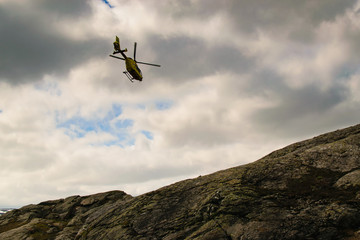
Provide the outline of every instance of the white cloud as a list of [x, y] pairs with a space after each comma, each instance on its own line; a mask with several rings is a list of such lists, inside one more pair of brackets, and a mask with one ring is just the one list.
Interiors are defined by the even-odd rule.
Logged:
[[352, 76], [349, 82], [348, 83], [348, 89], [349, 89], [351, 93], [349, 97], [349, 101], [350, 100], [352, 104], [356, 105], [360, 103], [360, 94], [359, 96], [360, 88], [360, 73], [357, 74]]
[[[296, 12], [291, 4], [280, 6], [274, 1], [264, 13], [265, 21], [256, 10], [253, 17], [246, 12], [257, 4], [242, 3], [240, 9], [237, 3], [188, 1], [189, 6], [180, 1], [112, 1], [112, 9], [101, 1], [83, 2], [85, 9], [77, 18], [76, 11], [60, 10], [58, 5], [29, 4], [30, 11], [22, 17], [26, 20], [38, 15], [38, 20], [48, 19], [52, 35], [66, 39], [68, 45], [94, 39], [104, 39], [109, 51], [99, 54], [91, 51], [96, 45], [86, 45], [89, 56], [69, 65], [59, 62], [66, 69], [61, 73], [49, 71], [48, 65], [30, 70], [39, 72], [37, 80], [21, 81], [26, 83], [14, 85], [5, 77], [7, 83], [0, 81], [0, 149], [1, 153], [0, 205], [21, 205], [76, 194], [87, 194], [116, 189], [137, 195], [179, 180], [204, 174], [256, 160], [265, 154], [287, 144], [326, 131], [356, 123], [359, 118], [359, 93], [358, 49], [357, 45], [359, 22], [356, 8], [343, 11], [343, 6], [331, 5], [328, 10], [321, 9], [322, 17], [312, 15], [310, 6], [297, 5]], [[132, 55], [132, 41], [139, 41], [138, 53], [142, 60], [163, 60], [161, 69], [143, 66], [144, 82], [130, 83], [123, 74], [124, 62], [107, 57], [112, 50], [113, 36], [117, 34]], [[76, 56], [83, 52], [74, 47], [74, 52], [66, 49], [63, 56]], [[285, 10], [295, 13], [294, 17], [275, 15]], [[243, 14], [233, 14], [239, 8]], [[293, 31], [294, 22], [298, 33]], [[73, 6], [82, 9], [82, 5]], [[30, 24], [36, 30], [36, 24]]]
[[[262, 151], [252, 149], [244, 143], [243, 137], [249, 138], [250, 127], [246, 122], [246, 117], [258, 107], [264, 106], [266, 100], [246, 98], [234, 100], [230, 95], [231, 84], [245, 85], [248, 80], [238, 81], [234, 79], [242, 77], [229, 74], [211, 76], [199, 79], [175, 89], [168, 85], [154, 84], [137, 92], [116, 91], [106, 88], [99, 88], [95, 81], [104, 81], [107, 77], [108, 65], [96, 59], [74, 69], [66, 80], [60, 80], [48, 75], [42, 82], [14, 87], [8, 84], [2, 83], [1, 114], [1, 128], [4, 134], [1, 142], [3, 171], [12, 173], [11, 176], [3, 175], [5, 185], [2, 191], [11, 191], [14, 181], [20, 181], [21, 188], [32, 189], [33, 185], [41, 186], [36, 197], [25, 198], [17, 204], [24, 204], [44, 196], [58, 196], [78, 193], [87, 194], [98, 186], [103, 189], [107, 186], [116, 186], [121, 189], [125, 189], [132, 194], [140, 194], [139, 189], [153, 190], [156, 185], [138, 186], [147, 182], [170, 183], [171, 179], [178, 179], [202, 174], [254, 160], [262, 155], [269, 147]], [[113, 131], [109, 132], [77, 129], [80, 125], [70, 125], [66, 127], [58, 127], [60, 122], [79, 116], [84, 119], [102, 119], [112, 110], [113, 104], [122, 104], [122, 113], [111, 121], [122, 119], [133, 119], [134, 125], [128, 127], [124, 133], [135, 139], [133, 144], [123, 146], [100, 144], [117, 139]], [[163, 99], [169, 99], [175, 103], [165, 108], [156, 108], [156, 102]], [[13, 197], [9, 196], [0, 200], [7, 206], [18, 197], [14, 193]], [[148, 139], [141, 131], [148, 131], [153, 135], [153, 139]], [[83, 130], [81, 136], [71, 135], [70, 131], [75, 132]], [[245, 158], [239, 158], [245, 151], [249, 151]], [[240, 94], [236, 92], [231, 93], [234, 96]], [[21, 172], [21, 179], [16, 179]], [[153, 91], [160, 93], [154, 96]]]

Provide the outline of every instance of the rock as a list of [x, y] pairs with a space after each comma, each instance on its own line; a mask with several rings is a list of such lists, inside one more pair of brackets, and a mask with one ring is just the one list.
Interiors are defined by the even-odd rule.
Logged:
[[82, 200], [80, 204], [83, 206], [88, 206], [93, 204], [96, 200], [93, 198], [89, 198], [91, 197], [87, 198], [83, 200]]
[[356, 170], [354, 171], [353, 171], [340, 178], [335, 184], [336, 187], [344, 188], [355, 187], [360, 187], [360, 170]]
[[[37, 205], [29, 205], [5, 214], [4, 218], [0, 218], [0, 239], [74, 239], [77, 234], [91, 214], [94, 212], [102, 212], [97, 208], [107, 209], [108, 206], [118, 201], [125, 201], [132, 198], [130, 195], [128, 195], [121, 191], [110, 191], [112, 192], [102, 193], [84, 197], [74, 196], [59, 200], [54, 200], [43, 202]], [[97, 202], [102, 202], [102, 204], [89, 208], [90, 205], [96, 205]]]
[[132, 197], [121, 191], [115, 191], [87, 196], [74, 196], [63, 199], [43, 202], [37, 205], [29, 205], [0, 216], [0, 239], [164, 239], [168, 240], [177, 239], [239, 239], [243, 240], [284, 239], [360, 239], [360, 124], [297, 143], [271, 153], [254, 163], [221, 171], [208, 175], [182, 181], [136, 197]]

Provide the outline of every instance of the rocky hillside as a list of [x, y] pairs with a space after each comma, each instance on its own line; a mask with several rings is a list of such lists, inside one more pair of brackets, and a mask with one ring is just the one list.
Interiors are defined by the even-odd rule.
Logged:
[[0, 239], [165, 239], [242, 239], [319, 239], [360, 239], [360, 124], [346, 129], [340, 130], [294, 144], [274, 152], [253, 163], [225, 170], [209, 175], [183, 181], [137, 197], [133, 197], [121, 191], [115, 191], [82, 197], [74, 196], [59, 200], [43, 202], [37, 205], [31, 205], [6, 213], [0, 217]]

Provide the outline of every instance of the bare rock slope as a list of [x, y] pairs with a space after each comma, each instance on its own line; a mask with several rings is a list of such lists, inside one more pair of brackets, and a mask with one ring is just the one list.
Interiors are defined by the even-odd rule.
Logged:
[[352, 239], [360, 239], [360, 125], [325, 134], [312, 139], [296, 143], [272, 153], [253, 163], [217, 172], [209, 175], [183, 181], [162, 188], [134, 198], [121, 191], [115, 191], [82, 197], [74, 196], [58, 200], [43, 202], [37, 205], [31, 205], [6, 213], [0, 217], [0, 239], [163, 239], [242, 239]]

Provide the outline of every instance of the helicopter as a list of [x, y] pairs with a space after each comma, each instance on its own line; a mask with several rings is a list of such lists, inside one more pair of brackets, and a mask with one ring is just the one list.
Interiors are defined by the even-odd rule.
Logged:
[[[136, 50], [137, 44], [135, 41], [134, 46], [134, 59], [130, 58], [125, 55], [125, 52], [127, 52], [127, 48], [121, 50], [120, 45], [120, 41], [117, 35], [113, 44], [114, 46], [114, 50], [113, 55], [108, 55], [111, 57], [118, 59], [124, 60], [126, 65], [126, 71], [123, 72], [128, 78], [132, 83], [134, 79], [135, 80], [142, 81], [143, 78], [142, 73], [140, 69], [137, 64], [141, 64], [153, 66], [158, 67], [161, 65], [149, 63], [137, 61], [136, 58]], [[119, 53], [123, 56], [121, 57], [116, 56], [114, 55]]]

